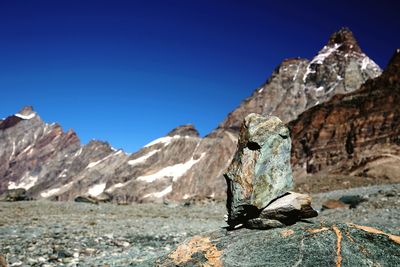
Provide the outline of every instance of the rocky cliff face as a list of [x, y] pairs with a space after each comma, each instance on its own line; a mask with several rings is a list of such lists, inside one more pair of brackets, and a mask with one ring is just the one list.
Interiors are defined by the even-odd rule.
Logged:
[[316, 106], [300, 115], [298, 119], [290, 123], [293, 143], [292, 158], [292, 163], [298, 176], [316, 172], [348, 174], [367, 176], [382, 176], [382, 178], [399, 178], [400, 147], [400, 51], [398, 49], [382, 75], [363, 84], [359, 90], [348, 94], [335, 96], [331, 100]]
[[[310, 61], [306, 59], [288, 59], [278, 66], [266, 83], [256, 90], [213, 131], [204, 138], [200, 138], [192, 125], [177, 127], [165, 136], [150, 143], [134, 154], [129, 155], [120, 150], [115, 150], [105, 142], [93, 141], [82, 147], [76, 134], [71, 130], [64, 132], [58, 124], [47, 124], [29, 107], [12, 116], [0, 121], [0, 193], [12, 188], [25, 188], [33, 197], [63, 200], [70, 200], [79, 195], [88, 195], [97, 196], [104, 192], [112, 194], [116, 201], [161, 201], [165, 198], [179, 200], [197, 196], [217, 198], [224, 198], [226, 185], [222, 174], [230, 163], [236, 149], [240, 125], [247, 114], [254, 113], [279, 116], [285, 123], [297, 118], [303, 111], [330, 100], [335, 94], [352, 92], [357, 89], [368, 79], [378, 77], [381, 72], [380, 68], [362, 52], [349, 29], [343, 29], [331, 36], [326, 46]], [[304, 162], [297, 161], [298, 166]]]

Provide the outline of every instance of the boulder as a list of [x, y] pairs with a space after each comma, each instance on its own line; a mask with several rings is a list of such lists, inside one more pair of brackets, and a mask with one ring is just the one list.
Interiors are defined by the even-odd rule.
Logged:
[[288, 129], [278, 117], [264, 117], [260, 115], [252, 113], [247, 116], [242, 124], [236, 153], [229, 167], [224, 175], [227, 183], [227, 195], [228, 225], [233, 226], [245, 222], [249, 219], [258, 217], [259, 212], [268, 205], [271, 201], [284, 194], [293, 187], [293, 182], [292, 173], [290, 163], [290, 156], [291, 142]]
[[322, 211], [328, 209], [333, 209], [348, 208], [349, 206], [342, 202], [343, 201], [332, 199], [327, 199], [322, 205]]
[[[312, 225], [298, 224], [282, 229], [273, 229], [268, 231], [252, 230], [243, 228], [233, 231], [223, 229], [206, 234], [190, 238], [178, 246], [170, 253], [148, 264], [148, 266], [214, 266], [218, 267], [225, 266], [272, 266], [276, 267], [293, 266], [397, 266], [400, 261], [399, 247], [400, 243], [400, 236], [393, 234], [389, 231], [372, 227], [353, 224], [329, 224], [317, 223]], [[147, 266], [144, 262], [143, 266]]]
[[15, 189], [10, 189], [6, 191], [3, 195], [2, 199], [5, 201], [13, 202], [16, 201], [25, 201], [32, 200], [32, 198], [28, 196], [26, 189], [22, 188], [19, 188]]
[[344, 195], [338, 200], [344, 203], [349, 205], [350, 208], [355, 208], [361, 203], [367, 201], [367, 199], [361, 196], [357, 195]]
[[105, 203], [111, 202], [113, 200], [113, 196], [109, 193], [105, 192], [102, 192], [101, 194], [95, 197], [91, 196], [91, 198], [97, 200], [98, 202]]
[[93, 204], [99, 204], [99, 201], [96, 199], [90, 196], [78, 196], [73, 200], [76, 202], [86, 203]]

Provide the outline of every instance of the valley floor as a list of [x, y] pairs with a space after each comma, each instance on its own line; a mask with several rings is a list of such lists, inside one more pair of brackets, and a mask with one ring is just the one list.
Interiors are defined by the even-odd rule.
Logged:
[[[221, 202], [215, 203], [186, 205], [180, 204], [141, 204], [125, 206], [119, 206], [108, 204], [94, 205], [90, 204], [69, 202], [65, 203], [42, 201], [0, 203], [0, 255], [12, 266], [140, 266], [145, 262], [171, 251], [176, 244], [191, 236], [217, 229], [226, 225], [223, 218], [225, 211], [225, 203]], [[319, 210], [323, 202], [329, 199], [337, 199], [344, 195], [359, 195], [367, 199], [354, 209], [323, 210], [318, 217], [310, 221], [330, 221], [353, 222], [358, 224], [385, 227], [400, 233], [400, 184], [386, 185], [356, 188], [323, 193], [313, 195], [313, 207]]]

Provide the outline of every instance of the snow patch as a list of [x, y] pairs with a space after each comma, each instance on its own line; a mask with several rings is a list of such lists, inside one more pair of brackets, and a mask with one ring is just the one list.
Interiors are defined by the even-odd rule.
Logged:
[[47, 198], [56, 194], [65, 189], [70, 187], [74, 182], [73, 180], [72, 182], [70, 182], [66, 184], [59, 188], [54, 188], [43, 191], [40, 195], [42, 196], [40, 197]]
[[183, 197], [184, 200], [188, 199], [192, 197], [193, 196], [189, 194], [185, 194]]
[[33, 118], [37, 115], [34, 113], [32, 113], [28, 115], [24, 115], [19, 113], [16, 113], [15, 116], [25, 120], [28, 120]]
[[143, 162], [147, 159], [155, 154], [161, 150], [158, 149], [156, 150], [150, 151], [150, 152], [136, 159], [130, 160], [128, 162], [129, 165], [136, 165]]
[[295, 74], [293, 78], [293, 80], [294, 82], [297, 78], [300, 68], [300, 63], [297, 67]]
[[75, 153], [75, 157], [80, 155], [82, 152], [83, 148], [82, 147]]
[[42, 196], [40, 197], [47, 198], [51, 196], [54, 195], [60, 191], [60, 188], [53, 188], [55, 189], [50, 189], [46, 191], [41, 193], [40, 195]]
[[95, 166], [101, 162], [103, 160], [99, 160], [99, 161], [89, 163], [86, 168], [91, 168]]
[[263, 92], [264, 88], [262, 88], [258, 90], [258, 94], [259, 93]]
[[59, 177], [65, 177], [68, 175], [66, 174], [68, 171], [69, 170], [65, 169], [60, 173]]
[[323, 64], [324, 60], [328, 57], [334, 52], [342, 45], [340, 44], [334, 44], [334, 46], [324, 46], [324, 47], [313, 59], [309, 64], [307, 67], [307, 70], [304, 76], [303, 77], [303, 82], [305, 82], [307, 78], [310, 73], [315, 73], [316, 71], [311, 69], [310, 66], [314, 64]]
[[369, 66], [374, 69], [379, 69], [379, 66], [373, 61], [369, 58], [370, 57], [365, 56], [362, 61], [361, 66], [361, 70], [366, 70], [368, 66]]
[[323, 64], [324, 60], [328, 57], [334, 52], [342, 45], [340, 44], [334, 44], [334, 46], [332, 47], [325, 46], [320, 52], [317, 56], [316, 55], [310, 63], [310, 65], [313, 64]]
[[29, 176], [31, 175], [26, 174], [20, 181], [19, 183], [11, 182], [9, 182], [8, 189], [12, 189], [23, 188], [26, 190], [27, 190], [34, 186], [38, 180], [38, 175], [34, 176]]
[[104, 161], [113, 156], [115, 156], [122, 153], [122, 150], [120, 150], [107, 156], [102, 159], [98, 160], [99, 161], [89, 163], [86, 168], [91, 168], [95, 166]]
[[167, 136], [159, 138], [151, 142], [144, 146], [144, 147], [148, 147], [152, 146], [156, 144], [164, 144], [164, 146], [166, 146], [174, 139], [184, 138], [189, 139], [187, 138], [192, 138], [192, 136], [185, 136], [175, 135], [173, 136]]
[[171, 141], [173, 137], [169, 136], [164, 136], [166, 137], [162, 137], [155, 140], [151, 142], [144, 146], [145, 147], [149, 147], [154, 145], [157, 144], [161, 143], [165, 145], [164, 146], [168, 145]]
[[113, 192], [116, 188], [126, 187], [125, 186], [131, 182], [131, 181], [131, 180], [124, 183], [118, 183], [113, 185], [106, 190], [106, 192], [111, 192], [109, 193]]
[[319, 87], [315, 89], [316, 92], [320, 92], [324, 90], [324, 87], [322, 86]]
[[16, 144], [14, 140], [13, 143], [13, 145], [12, 152], [10, 156], [9, 161], [11, 161], [13, 156], [14, 156], [16, 148]]
[[203, 152], [199, 158], [195, 160], [192, 158], [188, 161], [184, 163], [181, 163], [174, 165], [166, 167], [153, 174], [149, 175], [143, 176], [138, 177], [137, 180], [142, 181], [149, 183], [156, 181], [156, 180], [161, 179], [165, 177], [172, 177], [174, 182], [176, 181], [182, 176], [195, 164], [206, 154], [204, 153]]
[[100, 183], [95, 185], [90, 188], [89, 187], [88, 194], [92, 196], [97, 196], [101, 194], [104, 190], [106, 186], [106, 183]]
[[143, 197], [145, 198], [151, 197], [160, 198], [171, 192], [172, 192], [172, 185], [169, 186], [162, 190], [163, 191], [147, 194]]

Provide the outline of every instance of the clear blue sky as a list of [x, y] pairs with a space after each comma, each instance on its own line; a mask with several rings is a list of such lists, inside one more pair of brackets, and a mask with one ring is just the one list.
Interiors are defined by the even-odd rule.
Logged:
[[81, 1], [0, 0], [0, 118], [14, 113], [25, 105], [32, 105], [45, 121], [61, 123], [65, 130], [72, 128], [77, 132], [83, 143], [87, 143], [91, 138], [109, 141], [113, 146], [132, 152], [154, 139], [163, 135], [176, 126], [192, 122], [203, 136], [214, 128], [247, 96], [267, 79], [275, 67], [285, 58], [297, 56], [311, 58], [326, 42], [330, 34], [344, 26], [348, 26], [354, 33], [364, 51], [383, 68], [395, 49], [400, 47], [400, 36], [399, 1], [225, 1], [219, 0], [101, 1]]

